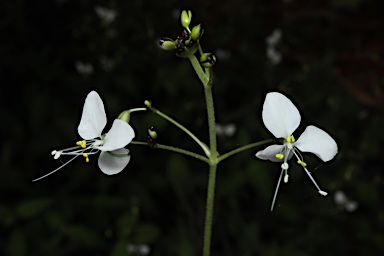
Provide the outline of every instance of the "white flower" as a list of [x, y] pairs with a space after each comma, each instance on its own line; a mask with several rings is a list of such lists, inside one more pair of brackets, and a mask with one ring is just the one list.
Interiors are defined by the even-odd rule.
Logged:
[[107, 123], [104, 105], [99, 95], [94, 90], [87, 95], [85, 102], [80, 123], [78, 127], [78, 132], [83, 140], [76, 143], [76, 147], [60, 150], [56, 150], [52, 151], [52, 154], [56, 160], [62, 155], [73, 155], [73, 158], [55, 170], [33, 181], [41, 179], [57, 171], [79, 156], [84, 156], [87, 162], [89, 162], [89, 156], [101, 152], [98, 160], [98, 164], [102, 172], [108, 175], [116, 174], [123, 170], [130, 161], [129, 151], [123, 147], [131, 142], [135, 135], [134, 131], [130, 125], [124, 121], [119, 119], [114, 120], [112, 127], [107, 134], [102, 134], [102, 132]]
[[288, 183], [288, 170], [289, 166], [287, 162], [293, 155], [297, 158], [297, 162], [301, 165], [312, 181], [321, 195], [326, 196], [327, 192], [321, 190], [307, 169], [304, 161], [299, 151], [306, 152], [311, 152], [325, 162], [330, 160], [336, 155], [338, 150], [337, 145], [333, 138], [324, 131], [314, 126], [308, 126], [296, 142], [292, 134], [300, 124], [301, 118], [298, 110], [292, 102], [284, 95], [276, 92], [272, 92], [267, 94], [263, 107], [262, 114], [263, 121], [266, 127], [275, 137], [284, 139], [283, 145], [273, 145], [269, 146], [263, 150], [256, 153], [256, 157], [264, 160], [268, 160], [276, 162], [283, 162], [281, 166], [282, 170], [278, 181], [271, 208], [273, 210], [274, 205], [281, 179], [284, 172], [284, 182]]

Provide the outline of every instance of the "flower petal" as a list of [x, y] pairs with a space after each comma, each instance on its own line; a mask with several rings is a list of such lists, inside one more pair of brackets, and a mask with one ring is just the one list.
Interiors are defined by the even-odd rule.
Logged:
[[104, 139], [104, 142], [102, 146], [98, 147], [99, 150], [106, 151], [110, 151], [118, 149], [125, 147], [128, 143], [130, 143], [135, 136], [135, 134], [133, 128], [127, 123], [126, 122], [119, 119], [115, 119], [112, 126], [110, 130], [106, 135]]
[[276, 158], [276, 154], [281, 153], [284, 148], [284, 145], [271, 145], [269, 146], [263, 150], [259, 151], [256, 153], [256, 157], [257, 157], [264, 160], [269, 160], [275, 162], [280, 162], [284, 160]]
[[120, 172], [126, 167], [129, 162], [131, 157], [128, 150], [124, 148], [123, 148], [112, 151], [105, 151], [101, 152], [99, 157], [98, 162], [99, 167], [104, 174], [111, 175], [116, 174]]
[[299, 138], [294, 144], [300, 151], [313, 153], [325, 162], [330, 160], [337, 154], [338, 150], [337, 144], [333, 138], [329, 134], [322, 130], [314, 126], [308, 126]]
[[92, 91], [87, 95], [83, 109], [82, 116], [78, 128], [78, 132], [81, 137], [86, 140], [93, 139], [97, 137], [101, 137], [102, 130], [103, 130], [107, 122], [106, 117], [105, 108], [104, 110], [104, 105], [100, 97], [95, 91]]
[[262, 118], [265, 125], [268, 130], [277, 138], [285, 138], [291, 135], [296, 129], [299, 126], [301, 119], [300, 113], [296, 107], [287, 97], [280, 93], [276, 92], [272, 92], [267, 94], [264, 103], [262, 113]]

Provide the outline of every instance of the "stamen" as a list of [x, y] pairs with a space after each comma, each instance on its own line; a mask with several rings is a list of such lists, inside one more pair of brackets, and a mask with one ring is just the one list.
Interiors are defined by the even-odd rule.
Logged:
[[325, 196], [328, 194], [327, 192], [320, 190], [318, 191], [320, 195]]
[[84, 140], [80, 141], [78, 141], [77, 140], [76, 145], [83, 147], [81, 148], [86, 148], [86, 141]]
[[274, 211], [273, 210], [275, 203], [276, 199], [280, 184], [281, 179], [283, 174], [283, 169], [279, 177], [277, 185], [275, 191], [272, 202], [270, 211]]
[[300, 160], [299, 160], [296, 162], [304, 167], [308, 165], [304, 162]]
[[295, 141], [295, 139], [293, 135], [291, 135], [287, 137], [286, 140], [288, 143], [294, 143]]
[[34, 182], [44, 178], [54, 173], [62, 168], [71, 162], [77, 157], [80, 155], [77, 155], [71, 159], [67, 162], [62, 165], [56, 169], [47, 174], [40, 177], [36, 179], [32, 180], [32, 182]]
[[303, 166], [304, 169], [307, 174], [315, 186], [318, 190], [319, 193], [324, 196], [327, 195], [327, 192], [322, 191], [319, 187], [310, 173], [307, 169]]
[[284, 158], [284, 155], [280, 153], [278, 154], [276, 154], [275, 157], [281, 160], [282, 159]]
[[53, 150], [55, 151], [52, 151], [53, 156], [54, 154], [54, 159], [58, 159], [60, 156], [62, 152], [63, 151], [59, 151]]
[[87, 153], [83, 153], [83, 157], [85, 157], [87, 163], [88, 161], [89, 163], [89, 158]]
[[101, 140], [95, 140], [92, 144], [92, 146], [101, 146], [103, 143], [103, 141]]
[[288, 183], [289, 175], [286, 173], [284, 177], [284, 183]]
[[294, 154], [298, 160], [304, 161], [302, 160], [304, 160], [300, 152], [300, 151], [295, 148], [294, 153]]

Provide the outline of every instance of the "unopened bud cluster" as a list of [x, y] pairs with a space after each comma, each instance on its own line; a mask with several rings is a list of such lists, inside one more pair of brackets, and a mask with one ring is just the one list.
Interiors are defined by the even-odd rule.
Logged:
[[[161, 48], [165, 50], [171, 51], [175, 51], [177, 56], [180, 57], [187, 58], [192, 55], [195, 54], [198, 49], [199, 41], [203, 34], [204, 30], [201, 24], [196, 25], [190, 29], [190, 25], [192, 18], [192, 12], [189, 10], [183, 10], [181, 14], [180, 19], [181, 24], [184, 29], [181, 34], [174, 39], [170, 38], [162, 38], [159, 43]], [[214, 57], [210, 58], [209, 64], [202, 65], [205, 67], [211, 67], [215, 63], [216, 59], [212, 54], [210, 54]]]

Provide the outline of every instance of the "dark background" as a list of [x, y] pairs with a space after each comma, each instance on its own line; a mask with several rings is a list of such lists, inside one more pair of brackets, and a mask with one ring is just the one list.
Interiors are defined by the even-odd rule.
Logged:
[[[87, 164], [79, 158], [54, 175], [35, 183], [30, 181], [61, 165], [50, 156], [51, 150], [71, 147], [79, 137], [76, 133], [85, 96], [90, 90], [96, 90], [102, 95], [110, 122], [124, 109], [143, 106], [144, 99], [151, 99], [154, 105], [186, 125], [203, 140], [207, 142], [206, 115], [202, 87], [188, 62], [160, 49], [157, 44], [161, 36], [176, 37], [181, 31], [179, 16], [181, 8], [192, 8], [194, 26], [201, 22], [205, 28], [202, 44], [205, 50], [216, 53], [218, 61], [214, 68], [215, 82], [213, 87], [218, 124], [236, 124], [236, 133], [232, 136], [219, 136], [219, 149], [222, 153], [239, 146], [271, 137], [261, 122], [261, 108], [266, 92], [276, 90], [287, 93], [300, 108], [302, 119], [297, 135], [310, 123], [323, 128], [337, 140], [340, 151], [334, 160], [327, 164], [307, 153], [305, 157], [318, 182], [329, 194], [326, 198], [320, 197], [300, 167], [292, 163], [290, 183], [282, 186], [274, 213], [269, 211], [271, 201], [280, 169], [279, 165], [255, 158], [256, 148], [230, 158], [219, 165], [214, 216], [212, 255], [296, 255], [382, 255], [384, 251], [384, 207], [379, 195], [383, 193], [383, 157], [381, 151], [384, 140], [383, 129], [384, 85], [383, 77], [384, 37], [384, 4], [381, 0], [279, 1], [224, 0], [218, 1], [164, 1], [15, 0], [0, 2], [0, 116], [2, 120], [0, 151], [0, 255], [14, 256], [29, 255], [148, 255], [144, 249], [150, 249], [149, 255], [173, 255], [184, 256], [201, 255], [208, 167], [199, 161], [169, 152], [130, 145], [132, 158], [127, 168], [118, 175], [107, 177], [97, 168], [97, 156]], [[157, 126], [160, 143], [177, 146], [202, 153], [196, 145], [180, 131], [151, 113], [137, 113], [131, 117], [137, 140], [145, 141], [147, 128], [152, 125]], [[283, 56], [277, 65], [268, 59], [266, 38], [279, 28], [283, 37], [273, 48]], [[112, 23], [100, 17], [95, 10], [98, 6], [114, 10], [117, 14]], [[341, 202], [335, 201], [335, 195], [341, 191], [349, 198]], [[350, 204], [359, 206], [355, 209], [349, 209]]]

